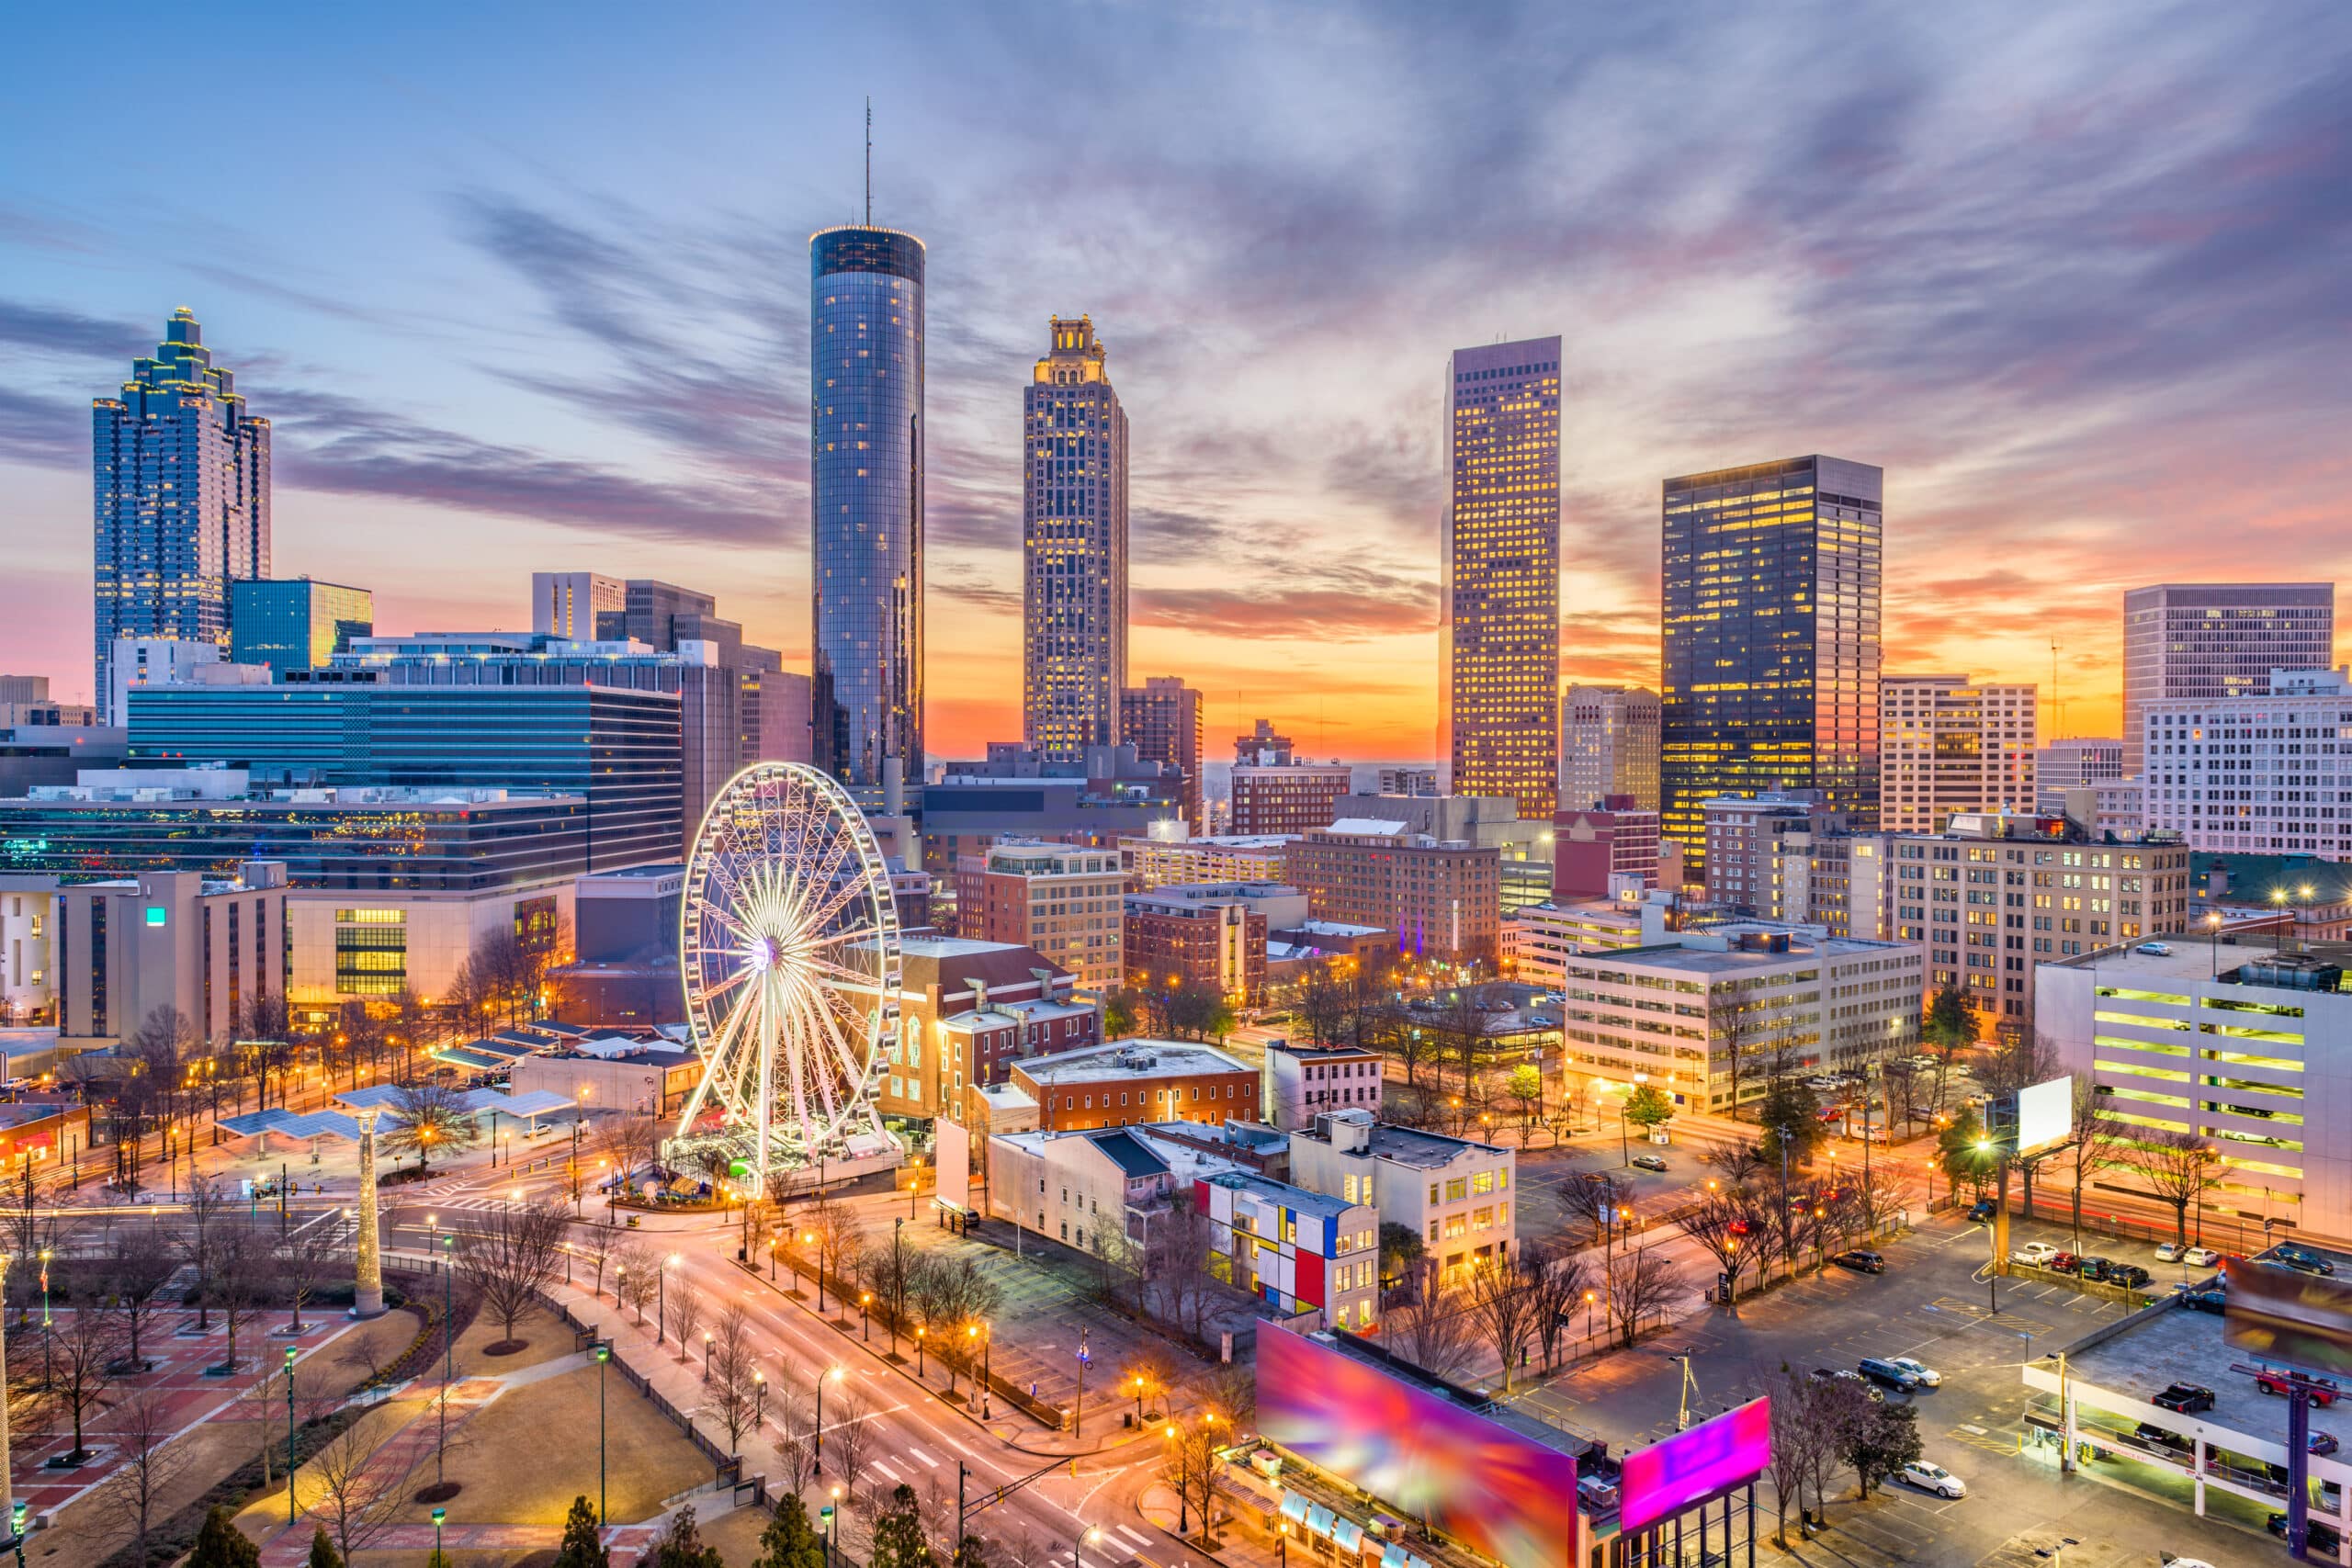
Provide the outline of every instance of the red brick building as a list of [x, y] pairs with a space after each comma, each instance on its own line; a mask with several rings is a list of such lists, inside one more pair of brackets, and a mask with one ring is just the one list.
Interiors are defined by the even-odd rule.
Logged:
[[928, 1121], [945, 1115], [969, 1121], [968, 1095], [978, 1086], [1005, 1082], [1017, 1061], [1098, 1044], [1102, 1038], [1100, 1010], [1070, 995], [1074, 976], [1028, 946], [952, 938], [908, 938], [902, 945], [899, 1039], [888, 1047], [879, 1106], [885, 1114]]
[[1136, 746], [1139, 760], [1173, 766], [1182, 772], [1184, 818], [1192, 834], [1205, 834], [1207, 828], [1203, 785], [1204, 723], [1202, 694], [1175, 677], [1148, 677], [1141, 687], [1130, 687], [1122, 692], [1120, 741]]
[[1238, 1006], [1254, 1006], [1264, 993], [1269, 921], [1261, 899], [1238, 893], [1222, 897], [1216, 888], [1175, 887], [1126, 895], [1124, 941], [1128, 987], [1139, 989], [1162, 988], [1183, 981], [1211, 987]]
[[1306, 893], [1315, 919], [1382, 927], [1396, 933], [1399, 953], [1455, 963], [1497, 960], [1500, 924], [1499, 850], [1411, 833], [1402, 822], [1349, 818], [1305, 834], [1285, 852], [1286, 880]]
[[1658, 886], [1661, 814], [1639, 809], [1632, 795], [1605, 796], [1599, 808], [1562, 809], [1555, 813], [1553, 900], [1559, 902], [1611, 896], [1611, 878], [1616, 875], [1638, 875], [1646, 889]]
[[1166, 1041], [1129, 1040], [1013, 1064], [1011, 1080], [1038, 1102], [1040, 1131], [1064, 1131], [1176, 1121], [1221, 1124], [1229, 1118], [1256, 1120], [1261, 1108], [1259, 1070], [1206, 1045]]
[[1260, 719], [1252, 734], [1236, 738], [1236, 762], [1230, 776], [1232, 813], [1228, 832], [1235, 835], [1300, 833], [1329, 825], [1337, 814], [1336, 802], [1352, 789], [1352, 767], [1340, 762], [1317, 763], [1295, 760], [1290, 738], [1274, 733], [1267, 721]]

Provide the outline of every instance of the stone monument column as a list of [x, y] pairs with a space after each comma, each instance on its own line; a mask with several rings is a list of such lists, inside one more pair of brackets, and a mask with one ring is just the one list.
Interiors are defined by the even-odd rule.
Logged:
[[361, 1131], [358, 1145], [359, 1195], [356, 1208], [356, 1237], [355, 1303], [350, 1314], [356, 1318], [370, 1318], [384, 1314], [385, 1306], [381, 1269], [376, 1165], [376, 1122], [379, 1110], [371, 1106], [356, 1111]]

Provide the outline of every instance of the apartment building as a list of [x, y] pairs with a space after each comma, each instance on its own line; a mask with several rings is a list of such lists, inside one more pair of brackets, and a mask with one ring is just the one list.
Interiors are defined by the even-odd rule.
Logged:
[[1300, 1187], [1377, 1209], [1380, 1221], [1404, 1224], [1423, 1235], [1428, 1253], [1438, 1260], [1448, 1282], [1458, 1282], [1467, 1269], [1512, 1252], [1515, 1244], [1514, 1151], [1499, 1146], [1382, 1122], [1363, 1109], [1323, 1112], [1310, 1127], [1291, 1133], [1291, 1180]]
[[1191, 836], [1174, 830], [1164, 836], [1157, 829], [1148, 836], [1122, 838], [1117, 844], [1131, 890], [1147, 891], [1167, 886], [1225, 883], [1277, 882], [1282, 880], [1284, 853], [1295, 834]]
[[2033, 684], [1973, 683], [1965, 674], [1888, 675], [1881, 682], [1880, 829], [1898, 832], [1939, 832], [1952, 814], [2029, 810], [2034, 807], [2038, 692]]
[[1654, 809], [1641, 809], [1632, 795], [1600, 796], [1587, 807], [1560, 809], [1554, 817], [1552, 902], [1611, 897], [1617, 889], [1619, 877], [1633, 877], [1645, 889], [1660, 886], [1660, 815]]
[[1403, 953], [1453, 963], [1492, 962], [1498, 954], [1500, 914], [1500, 865], [1498, 850], [1414, 833], [1401, 821], [1347, 818], [1303, 835], [1286, 850], [1284, 880], [1306, 890], [1315, 919], [1382, 927], [1396, 932]]
[[1300, 832], [1329, 825], [1338, 815], [1333, 804], [1352, 787], [1353, 768], [1340, 762], [1317, 763], [1295, 757], [1291, 738], [1274, 733], [1267, 720], [1259, 719], [1252, 734], [1236, 738], [1236, 760], [1230, 774], [1230, 833], [1242, 836]]
[[1255, 1006], [1265, 992], [1269, 922], [1289, 927], [1306, 918], [1306, 896], [1282, 883], [1176, 885], [1125, 895], [1125, 947], [1128, 986], [1151, 989], [1186, 982], [1211, 987], [1238, 1006]]
[[1105, 849], [1021, 840], [1001, 840], [980, 853], [959, 856], [956, 875], [959, 932], [968, 939], [1028, 946], [1074, 975], [1080, 988], [1098, 995], [1123, 984], [1124, 873], [1118, 853]]
[[1263, 1068], [1263, 1115], [1268, 1123], [1285, 1132], [1311, 1126], [1316, 1116], [1338, 1110], [1363, 1110], [1377, 1117], [1383, 1104], [1383, 1059], [1374, 1052], [1352, 1047], [1325, 1047], [1276, 1041], [1267, 1044]]
[[2152, 700], [2143, 706], [2142, 802], [2149, 828], [2179, 833], [2193, 851], [2314, 855], [2332, 862], [2352, 858], [2352, 670], [2274, 671], [2268, 675], [2269, 693], [2259, 696]]
[[1562, 1031], [1569, 1070], [1590, 1075], [1595, 1100], [1646, 1083], [1663, 1089], [1678, 1106], [1726, 1115], [1736, 1103], [1759, 1100], [1767, 1089], [1762, 1063], [1785, 1060], [1801, 1068], [1854, 1066], [1917, 1048], [1922, 964], [1919, 949], [1912, 943], [1832, 937], [1821, 928], [1739, 921], [1675, 934], [1666, 941], [1624, 951], [1572, 957], [1564, 964]]

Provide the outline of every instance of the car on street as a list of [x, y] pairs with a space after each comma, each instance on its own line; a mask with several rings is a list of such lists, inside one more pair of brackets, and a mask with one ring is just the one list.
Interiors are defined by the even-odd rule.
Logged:
[[1905, 1369], [1897, 1366], [1890, 1360], [1874, 1358], [1863, 1358], [1856, 1367], [1860, 1375], [1880, 1386], [1905, 1393], [1912, 1392], [1920, 1385], [1920, 1380]]
[[1850, 1249], [1833, 1256], [1831, 1261], [1850, 1270], [1876, 1274], [1884, 1273], [1886, 1265], [1883, 1256], [1876, 1252], [1864, 1249]]
[[[2305, 1380], [2311, 1391], [2311, 1401], [2313, 1405], [2324, 1408], [2332, 1405], [2340, 1396], [2341, 1391], [2335, 1380], [2312, 1375]], [[2289, 1373], [2282, 1371], [2267, 1371], [2256, 1375], [2255, 1379], [2258, 1391], [2268, 1395], [2286, 1396], [2292, 1391], [2294, 1380]]]
[[[2317, 1517], [2307, 1520], [2307, 1550], [2333, 1556], [2339, 1553], [2339, 1539], [2335, 1529]], [[2267, 1525], [2268, 1532], [2282, 1539], [2288, 1536], [2288, 1516], [2282, 1512], [2274, 1512], [2267, 1517]]]
[[2212, 1410], [2217, 1395], [2211, 1388], [2177, 1381], [2153, 1397], [2151, 1403], [2160, 1408], [2184, 1413]]
[[2062, 1250], [2053, 1244], [2043, 1242], [2031, 1242], [2014, 1251], [2011, 1256], [2013, 1261], [2038, 1267], [2051, 1267], [2051, 1260], [2062, 1255]]
[[2302, 1272], [2324, 1276], [2333, 1276], [2334, 1265], [2311, 1248], [2293, 1243], [2282, 1243], [2273, 1248], [2268, 1256], [2269, 1259]]
[[1988, 1198], [1981, 1198], [1973, 1204], [1968, 1213], [1968, 1218], [1973, 1222], [1984, 1222], [1991, 1220], [1997, 1211], [1998, 1205], [1995, 1200]]
[[1914, 1358], [1906, 1357], [1887, 1358], [1890, 1364], [1906, 1371], [1923, 1386], [1929, 1388], [1939, 1388], [1941, 1381], [1940, 1373]]
[[2225, 1292], [2212, 1289], [2186, 1291], [2180, 1297], [2182, 1306], [2187, 1309], [2214, 1314], [2222, 1314], [2226, 1310], [2227, 1297]]
[[1638, 1168], [1657, 1173], [1667, 1172], [1669, 1167], [1664, 1157], [1654, 1154], [1645, 1153], [1632, 1157], [1630, 1164]]
[[1897, 1478], [1913, 1486], [1950, 1498], [1963, 1498], [1968, 1492], [1965, 1482], [1940, 1466], [1923, 1459], [1906, 1463], [1897, 1474]]

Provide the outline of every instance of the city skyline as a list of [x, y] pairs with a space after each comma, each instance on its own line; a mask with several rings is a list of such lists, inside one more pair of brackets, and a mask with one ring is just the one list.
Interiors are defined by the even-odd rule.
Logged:
[[[1213, 733], [1269, 715], [1315, 755], [1426, 757], [1435, 704], [1440, 409], [1426, 367], [1463, 342], [1559, 330], [1564, 344], [1563, 680], [1657, 683], [1656, 485], [1774, 450], [1864, 452], [1889, 474], [1885, 645], [1889, 665], [2042, 684], [2047, 736], [2120, 732], [2122, 591], [2149, 582], [2231, 581], [2252, 550], [2292, 551], [2291, 578], [2332, 578], [2351, 555], [2324, 439], [2347, 400], [2323, 350], [2346, 313], [2343, 286], [2318, 260], [2342, 211], [2341, 32], [2184, 11], [2172, 46], [2122, 51], [2137, 25], [2017, 10], [2013, 25], [1879, 18], [1840, 37], [1848, 88], [1814, 102], [1730, 97], [1671, 130], [1623, 130], [1645, 80], [1737, 53], [1762, 81], [1804, 58], [1781, 22], [1504, 18], [1473, 47], [1365, 18], [1329, 18], [1293, 41], [1217, 19], [1113, 19], [1046, 24], [942, 14], [908, 44], [922, 91], [877, 102], [876, 214], [932, 246], [930, 751], [968, 755], [1020, 726], [1020, 480], [1003, 388], [1033, 360], [1038, 325], [1083, 308], [1121, 323], [1123, 400], [1153, 438], [1136, 456], [1133, 668], [1178, 674], [1204, 693]], [[87, 124], [41, 175], [11, 180], [0, 327], [13, 356], [0, 465], [19, 562], [0, 592], [0, 668], [51, 675], [62, 697], [87, 696], [87, 413], [175, 305], [188, 305], [274, 432], [276, 570], [371, 588], [388, 630], [529, 623], [516, 583], [551, 557], [622, 575], [725, 582], [751, 637], [807, 660], [808, 439], [794, 395], [808, 358], [795, 254], [811, 231], [858, 213], [861, 93], [750, 14], [729, 32], [740, 62], [614, 12], [584, 37], [531, 47], [630, 51], [685, 123], [628, 134], [503, 79], [495, 108], [459, 51], [401, 51], [430, 76], [384, 75], [368, 21], [282, 45], [315, 69], [270, 76], [243, 107], [280, 155], [200, 210], [122, 127], [86, 115], [114, 76], [74, 17], [37, 17], [26, 48], [55, 67], [1, 112], [21, 144], [64, 116]], [[1104, 177], [1087, 232], [1066, 231], [1034, 176], [1055, 154], [952, 66], [978, 59], [1032, 83], [1077, 57], [1121, 86], [1134, 120], [1085, 157]], [[1557, 67], [1420, 150], [1403, 133], [1472, 83], [1498, 47]], [[328, 103], [393, 127], [365, 182], [290, 130]], [[792, 152], [712, 162], [740, 70]], [[1250, 84], [1310, 52], [1329, 62], [1310, 102], [1264, 107]], [[1469, 203], [1502, 214], [1480, 241], [1450, 219]], [[175, 219], [204, 237], [183, 248], [144, 243]], [[518, 21], [482, 19], [482, 61]], [[1235, 111], [1204, 133], [1203, 101]], [[227, 58], [198, 39], [191, 69]]]

